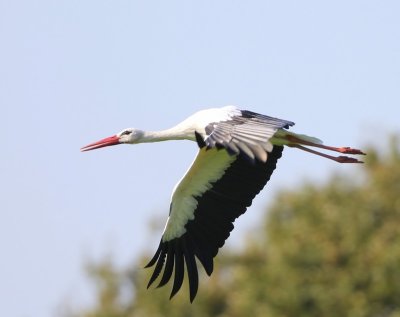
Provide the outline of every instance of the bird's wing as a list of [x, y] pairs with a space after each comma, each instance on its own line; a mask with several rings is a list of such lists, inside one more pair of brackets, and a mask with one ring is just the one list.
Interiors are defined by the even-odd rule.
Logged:
[[[244, 110], [240, 110], [241, 114], [232, 116], [230, 120], [222, 121], [208, 124], [205, 128], [206, 136], [203, 143], [207, 148], [225, 148], [231, 154], [235, 154], [242, 153], [252, 160], [257, 159], [265, 162], [267, 158], [267, 152], [271, 151], [272, 145], [269, 141], [274, 135], [278, 129], [287, 128], [294, 125], [293, 122], [267, 116]], [[201, 139], [196, 135], [197, 141], [200, 145]]]
[[198, 287], [198, 272], [195, 257], [201, 262], [207, 274], [211, 275], [213, 268], [213, 260], [234, 227], [233, 223], [235, 219], [245, 212], [251, 204], [253, 199], [267, 183], [276, 166], [277, 160], [281, 157], [283, 146], [273, 146], [266, 161], [250, 161], [242, 154], [233, 156], [224, 151], [220, 151], [215, 148], [207, 149], [203, 147], [199, 152], [191, 167], [175, 189], [172, 200], [170, 213], [162, 239], [154, 256], [146, 267], [156, 265], [149, 282], [148, 287], [152, 284], [163, 271], [159, 286], [165, 285], [171, 278], [174, 270], [174, 280], [171, 297], [175, 295], [181, 287], [184, 276], [185, 264], [189, 281], [190, 297], [191, 302], [196, 295]]

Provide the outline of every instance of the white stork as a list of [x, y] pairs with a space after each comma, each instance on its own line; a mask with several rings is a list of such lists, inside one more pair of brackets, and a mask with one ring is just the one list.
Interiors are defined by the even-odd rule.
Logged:
[[114, 135], [83, 147], [80, 151], [87, 151], [117, 144], [131, 144], [172, 140], [187, 140], [196, 141], [200, 149], [192, 165], [173, 191], [168, 219], [157, 251], [146, 267], [156, 266], [148, 284], [148, 288], [163, 271], [158, 287], [165, 285], [170, 280], [174, 270], [174, 279], [170, 299], [179, 291], [183, 282], [185, 263], [189, 282], [190, 301], [194, 301], [198, 288], [198, 272], [195, 257], [199, 260], [209, 276], [213, 270], [213, 259], [224, 244], [234, 227], [233, 222], [251, 205], [254, 198], [262, 189], [270, 178], [282, 153], [284, 145], [297, 148], [342, 163], [363, 163], [357, 159], [346, 156], [332, 156], [311, 149], [307, 146], [348, 154], [364, 154], [362, 151], [347, 147], [333, 147], [323, 145], [319, 139], [287, 131], [295, 123], [244, 110], [231, 106], [199, 111], [174, 127], [166, 130], [149, 132], [131, 128], [126, 129]]

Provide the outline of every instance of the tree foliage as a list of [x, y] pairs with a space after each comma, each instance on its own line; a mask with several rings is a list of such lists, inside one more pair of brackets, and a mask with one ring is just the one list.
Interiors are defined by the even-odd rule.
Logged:
[[294, 191], [284, 191], [278, 194], [273, 205], [266, 214], [264, 223], [242, 251], [220, 251], [212, 278], [200, 275], [201, 284], [198, 296], [192, 305], [188, 301], [188, 292], [185, 288], [170, 302], [168, 287], [147, 290], [146, 285], [150, 272], [140, 268], [145, 261], [131, 265], [137, 269], [126, 272], [119, 272], [108, 262], [92, 266], [91, 275], [97, 283], [97, 305], [75, 315], [80, 317], [183, 316], [273, 316], [400, 316], [400, 154], [397, 141], [394, 137], [386, 155], [379, 155], [377, 150], [370, 149], [361, 176], [334, 176], [324, 185], [305, 184]]

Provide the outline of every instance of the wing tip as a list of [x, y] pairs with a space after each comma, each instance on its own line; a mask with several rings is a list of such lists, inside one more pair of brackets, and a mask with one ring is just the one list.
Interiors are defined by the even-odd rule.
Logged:
[[209, 277], [213, 271], [213, 258], [199, 249], [195, 240], [191, 235], [187, 234], [185, 236], [166, 242], [161, 242], [160, 245], [152, 259], [146, 267], [149, 267], [155, 264], [156, 265], [147, 285], [147, 290], [161, 276], [160, 281], [156, 287], [159, 288], [166, 285], [171, 279], [173, 274], [173, 284], [169, 298], [170, 300], [181, 290], [186, 274], [188, 279], [189, 293], [189, 297], [190, 303], [193, 303], [198, 293], [199, 285], [199, 274], [196, 260], [196, 256], [204, 268]]

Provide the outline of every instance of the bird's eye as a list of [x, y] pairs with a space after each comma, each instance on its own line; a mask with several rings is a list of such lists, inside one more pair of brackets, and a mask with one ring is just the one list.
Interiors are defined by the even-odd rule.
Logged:
[[133, 132], [128, 130], [123, 132], [122, 131], [121, 136], [124, 135], [129, 135]]

